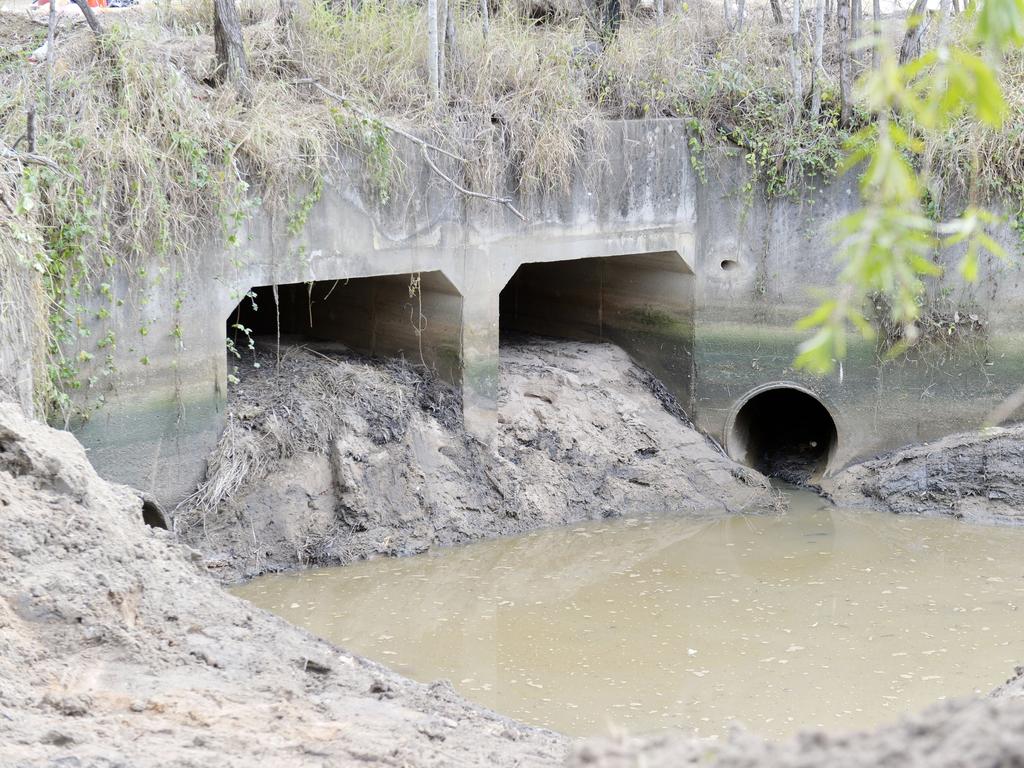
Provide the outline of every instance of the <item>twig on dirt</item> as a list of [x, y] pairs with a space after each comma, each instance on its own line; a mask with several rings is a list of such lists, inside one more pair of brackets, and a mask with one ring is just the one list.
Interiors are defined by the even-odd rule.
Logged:
[[26, 111], [26, 127], [27, 147], [29, 154], [35, 154], [36, 148], [36, 127], [35, 123], [36, 111], [36, 105], [34, 99], [29, 104]]
[[390, 131], [412, 142], [420, 147], [424, 158], [431, 170], [462, 194], [471, 197], [482, 199], [505, 206], [522, 221], [526, 221], [525, 216], [515, 207], [511, 198], [496, 196], [467, 189], [441, 170], [430, 156], [431, 150], [463, 163], [468, 162], [460, 156], [410, 133], [355, 104], [351, 99], [324, 86], [314, 78], [303, 78], [295, 81], [294, 85], [309, 85], [342, 104], [361, 117], [378, 122]]

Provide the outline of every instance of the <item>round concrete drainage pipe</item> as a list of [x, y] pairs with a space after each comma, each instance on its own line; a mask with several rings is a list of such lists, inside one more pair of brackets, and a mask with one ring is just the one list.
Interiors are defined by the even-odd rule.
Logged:
[[781, 384], [758, 388], [741, 400], [729, 420], [726, 433], [727, 450], [731, 457], [769, 476], [800, 483], [819, 478], [826, 470], [837, 446], [838, 434], [832, 414], [813, 393], [797, 385]]

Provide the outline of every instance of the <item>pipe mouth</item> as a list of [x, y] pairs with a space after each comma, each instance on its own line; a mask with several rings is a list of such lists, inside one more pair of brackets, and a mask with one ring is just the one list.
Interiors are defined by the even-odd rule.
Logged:
[[727, 452], [735, 460], [753, 468], [766, 475], [797, 484], [806, 484], [818, 480], [825, 475], [838, 446], [838, 430], [831, 412], [814, 393], [801, 386], [787, 382], [760, 387], [747, 394], [734, 408], [726, 429]]
[[150, 527], [163, 529], [165, 530], [169, 529], [168, 519], [166, 514], [158, 503], [149, 497], [143, 497], [141, 510], [143, 522]]

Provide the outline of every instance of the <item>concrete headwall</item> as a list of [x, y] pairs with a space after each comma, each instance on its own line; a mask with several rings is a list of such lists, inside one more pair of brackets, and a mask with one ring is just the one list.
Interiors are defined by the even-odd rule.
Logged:
[[[710, 170], [698, 196], [697, 273], [698, 277], [695, 349], [698, 388], [693, 407], [698, 426], [728, 444], [731, 423], [745, 399], [770, 383], [791, 382], [815, 394], [834, 417], [839, 439], [829, 467], [832, 472], [854, 461], [893, 448], [980, 426], [986, 414], [1024, 380], [1024, 289], [1018, 267], [985, 256], [978, 282], [965, 285], [955, 269], [963, 251], [951, 250], [936, 254], [946, 269], [942, 278], [928, 281], [926, 302], [961, 316], [959, 329], [935, 329], [953, 341], [925, 344], [900, 359], [888, 359], [877, 343], [851, 334], [848, 355], [828, 377], [807, 376], [793, 371], [796, 348], [808, 335], [793, 324], [833, 292], [838, 269], [833, 224], [859, 205], [855, 174], [826, 185], [812, 181], [801, 198], [766, 200], [763, 196], [740, 194], [748, 176], [741, 163], [727, 157]], [[997, 232], [1010, 254], [1021, 252], [1017, 235], [1006, 224]]]
[[[791, 382], [815, 394], [834, 416], [839, 439], [829, 470], [880, 450], [978, 424], [989, 407], [1015, 388], [1024, 374], [1018, 337], [1024, 318], [1013, 300], [1023, 294], [1016, 274], [999, 264], [985, 262], [980, 283], [964, 287], [949, 276], [934, 289], [985, 317], [984, 338], [969, 353], [937, 366], [931, 359], [881, 363], [873, 343], [855, 344], [847, 361], [823, 380], [794, 373], [791, 365], [801, 335], [792, 324], [828, 291], [837, 273], [829, 227], [857, 202], [850, 181], [807, 191], [800, 201], [765, 200], [750, 188], [743, 158], [722, 157], [700, 179], [690, 163], [685, 123], [672, 120], [611, 123], [600, 148], [583, 157], [570, 189], [519, 201], [525, 223], [502, 207], [461, 196], [426, 167], [414, 150], [404, 153], [405, 174], [385, 205], [364, 181], [358, 160], [346, 161], [333, 175], [299, 236], [285, 236], [270, 215], [253, 217], [233, 252], [217, 242], [191, 257], [180, 279], [137, 288], [125, 276], [122, 294], [139, 296], [95, 325], [94, 338], [112, 328], [118, 331], [117, 368], [101, 409], [75, 430], [106, 477], [138, 486], [168, 504], [185, 496], [203, 475], [207, 453], [221, 431], [227, 386], [225, 324], [228, 316], [252, 287], [315, 284], [315, 331], [367, 352], [405, 355], [422, 341], [424, 360], [462, 385], [467, 428], [486, 441], [496, 427], [500, 312], [521, 303], [505, 329], [606, 338], [618, 343], [667, 382], [706, 432], [727, 445], [730, 420], [748, 395], [762, 386]], [[409, 275], [421, 275], [427, 330], [420, 337], [406, 314]], [[326, 296], [326, 286], [347, 280], [352, 292]], [[375, 276], [398, 276], [361, 285], [359, 279]]]
[[[13, 255], [0, 252], [0, 400], [9, 399], [17, 403], [27, 415], [32, 415], [34, 409], [35, 381], [36, 372], [34, 362], [38, 360], [41, 326], [44, 321], [46, 309], [42, 305], [42, 291], [38, 281], [38, 276], [27, 267], [15, 262]], [[37, 306], [37, 316], [26, 316], [26, 307]], [[2, 263], [4, 259], [10, 259], [10, 263]]]

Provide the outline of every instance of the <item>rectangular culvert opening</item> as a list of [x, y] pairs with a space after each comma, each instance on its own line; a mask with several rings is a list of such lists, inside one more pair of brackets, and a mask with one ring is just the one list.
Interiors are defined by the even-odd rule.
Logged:
[[677, 252], [653, 252], [561, 261], [522, 264], [502, 291], [500, 297], [500, 331], [502, 344], [523, 342], [532, 336], [613, 343], [621, 347], [638, 363], [652, 372], [685, 407], [689, 409], [693, 374], [693, 328], [695, 277]]
[[228, 371], [243, 363], [252, 344], [304, 345], [325, 351], [347, 351], [371, 357], [403, 359], [411, 365], [431, 370], [440, 378], [454, 385], [460, 384], [462, 361], [461, 340], [462, 296], [440, 271], [434, 271], [277, 285], [273, 286], [255, 286], [238, 304], [227, 319]]

